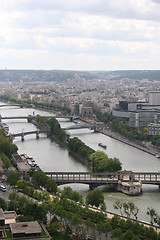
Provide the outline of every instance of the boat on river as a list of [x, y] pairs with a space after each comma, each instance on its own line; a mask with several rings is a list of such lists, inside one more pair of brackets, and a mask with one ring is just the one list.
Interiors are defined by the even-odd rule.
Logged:
[[8, 124], [4, 122], [0, 122], [0, 126], [4, 129], [6, 134], [10, 133], [9, 132], [9, 128]]
[[107, 148], [107, 146], [101, 143], [98, 143], [98, 147], [99, 146], [105, 149]]

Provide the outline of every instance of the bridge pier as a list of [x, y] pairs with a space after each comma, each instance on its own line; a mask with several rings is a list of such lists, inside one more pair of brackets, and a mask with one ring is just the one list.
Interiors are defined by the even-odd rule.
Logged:
[[32, 120], [36, 117], [33, 115], [28, 115], [27, 119], [28, 123], [32, 123]]
[[89, 185], [89, 189], [92, 190], [96, 188], [92, 185]]
[[39, 139], [39, 131], [37, 131], [36, 134], [36, 139]]
[[70, 118], [71, 123], [72, 122], [74, 121], [74, 117], [72, 115]]
[[99, 186], [98, 184], [90, 184], [89, 187], [90, 190], [93, 190]]
[[24, 141], [24, 133], [22, 133], [21, 136], [21, 141]]

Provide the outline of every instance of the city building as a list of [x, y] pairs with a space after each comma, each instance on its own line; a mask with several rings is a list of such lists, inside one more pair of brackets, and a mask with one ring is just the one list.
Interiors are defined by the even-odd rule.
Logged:
[[160, 136], [160, 124], [155, 123], [151, 123], [149, 124], [148, 125], [148, 135], [151, 135]]
[[41, 236], [41, 232], [42, 230], [40, 224], [36, 221], [32, 221], [28, 222], [21, 222], [11, 223], [10, 226], [10, 230], [13, 238], [23, 238], [23, 237], [27, 238], [34, 237], [36, 240], [36, 237], [40, 237]]
[[[27, 239], [34, 240], [38, 239], [45, 240], [51, 240], [51, 238], [48, 232], [44, 226], [43, 224], [39, 224], [38, 221], [18, 222], [16, 222], [17, 215], [15, 211], [3, 211], [0, 207], [0, 227], [1, 225], [0, 232], [0, 239], [1, 237], [4, 239], [18, 239], [23, 240]], [[12, 237], [6, 237], [8, 236], [7, 232], [9, 232]]]
[[154, 105], [152, 106], [156, 105], [160, 105], [160, 91], [152, 91], [148, 93], [148, 97], [149, 105]]
[[140, 110], [138, 111], [139, 110], [131, 112], [130, 111], [129, 118], [129, 126], [132, 127], [136, 128], [148, 126], [149, 123], [154, 122], [154, 118], [155, 112], [154, 110]]

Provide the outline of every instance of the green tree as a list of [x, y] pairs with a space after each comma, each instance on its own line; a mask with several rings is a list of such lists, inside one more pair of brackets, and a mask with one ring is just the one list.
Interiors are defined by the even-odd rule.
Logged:
[[18, 180], [20, 180], [20, 173], [12, 173], [14, 172], [10, 173], [8, 177], [7, 178], [7, 182], [11, 185], [15, 186], [16, 185]]
[[57, 191], [57, 185], [54, 179], [50, 178], [48, 178], [46, 183], [45, 186], [46, 187], [48, 192], [52, 193], [56, 193]]
[[107, 159], [107, 155], [102, 151], [98, 151], [100, 150], [97, 151], [94, 153], [90, 155], [91, 165], [93, 173], [94, 172], [102, 172], [106, 163]]
[[79, 240], [81, 235], [82, 228], [80, 227], [82, 224], [82, 219], [77, 215], [79, 214], [73, 214], [72, 217], [71, 222], [71, 226], [73, 226], [75, 230], [75, 235], [77, 240], [78, 239]]
[[3, 200], [5, 199], [0, 198], [0, 208], [4, 209], [2, 210], [7, 210], [7, 205], [5, 201]]
[[44, 172], [40, 171], [37, 171], [32, 175], [32, 179], [35, 185], [39, 187], [41, 186], [44, 187], [47, 183], [48, 178]]
[[147, 210], [147, 214], [150, 218], [150, 222], [152, 226], [154, 223], [157, 223], [157, 217], [158, 217], [157, 213], [154, 208], [151, 207], [150, 209], [148, 206]]
[[105, 171], [112, 172], [116, 171], [121, 170], [121, 165], [122, 165], [120, 161], [116, 158], [112, 159], [113, 158], [108, 158], [107, 154], [103, 151], [99, 151], [99, 150], [95, 152], [90, 155], [90, 158], [92, 170], [94, 172], [103, 172]]
[[105, 204], [104, 201], [104, 196], [101, 190], [99, 189], [95, 189], [89, 192], [88, 193], [86, 197], [86, 203], [87, 205], [96, 206], [98, 208], [100, 206]]
[[130, 230], [128, 230], [122, 235], [120, 239], [129, 240], [131, 240], [134, 236], [133, 232], [129, 229]]
[[18, 188], [23, 189], [25, 189], [27, 186], [28, 185], [26, 181], [20, 179], [20, 180], [17, 181], [17, 184]]
[[119, 228], [117, 228], [113, 230], [112, 233], [112, 237], [118, 237], [118, 238], [122, 236], [123, 234], [122, 230]]
[[24, 222], [33, 221], [34, 220], [32, 216], [23, 216], [21, 215], [16, 218], [16, 222]]
[[48, 231], [53, 239], [55, 238], [56, 240], [56, 236], [61, 230], [62, 232], [62, 227], [59, 221], [58, 222], [58, 218], [54, 217], [52, 221], [47, 228]]
[[81, 199], [83, 199], [81, 194], [77, 193], [79, 192], [74, 191], [69, 187], [64, 187], [63, 191], [61, 193], [61, 197], [63, 198], [67, 198], [73, 200], [73, 201], [82, 203], [83, 200]]
[[131, 213], [135, 218], [137, 221], [137, 216], [139, 211], [138, 207], [134, 205], [135, 204], [131, 202], [127, 203], [129, 204], [130, 211]]
[[0, 129], [0, 151], [1, 155], [2, 153], [4, 154], [10, 159], [13, 153], [17, 152], [18, 149], [16, 145], [11, 142], [11, 141], [6, 138], [5, 134], [3, 129]]
[[114, 209], [119, 210], [121, 215], [123, 216], [123, 203], [121, 201], [117, 200], [114, 205]]
[[10, 159], [3, 153], [2, 152], [1, 157], [5, 168], [7, 169], [12, 166]]
[[130, 218], [131, 213], [130, 210], [128, 203], [124, 202], [123, 205], [124, 212], [128, 219], [129, 218]]

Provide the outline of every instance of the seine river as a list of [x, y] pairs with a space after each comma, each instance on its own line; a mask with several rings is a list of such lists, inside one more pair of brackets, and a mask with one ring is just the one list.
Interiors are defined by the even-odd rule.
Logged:
[[[140, 171], [160, 171], [160, 160], [153, 156], [121, 142], [99, 133], [95, 133], [88, 129], [79, 130], [70, 130], [69, 133], [71, 137], [75, 136], [79, 138], [89, 146], [96, 150], [103, 150], [98, 145], [99, 141], [107, 145], [107, 149], [105, 151], [109, 157], [117, 157], [122, 163], [122, 168], [127, 170]], [[26, 141], [22, 142], [20, 136], [13, 141], [17, 145], [19, 154], [25, 153], [33, 157], [43, 171], [88, 171], [87, 167], [69, 155], [67, 150], [64, 149], [54, 142], [51, 142], [46, 136], [41, 134], [39, 139], [37, 141], [35, 135], [24, 136]], [[146, 213], [148, 207], [154, 207], [160, 215], [160, 192], [157, 186], [143, 185], [143, 191], [142, 195], [134, 197], [128, 196], [121, 193], [104, 191], [105, 201], [108, 211], [116, 212], [113, 207], [114, 202], [118, 200], [125, 202], [132, 201], [139, 209], [138, 218], [145, 221], [150, 221]], [[52, 113], [29, 108], [3, 107], [0, 108], [0, 113], [3, 117], [16, 116], [27, 116], [34, 113], [36, 115], [38, 114], [43, 116], [55, 115]], [[10, 133], [17, 133], [29, 130], [35, 130], [36, 128], [33, 124], [29, 123], [25, 120], [19, 120], [2, 120], [9, 125]], [[72, 184], [71, 187], [85, 196], [89, 190], [88, 185], [76, 184]], [[62, 127], [66, 127], [74, 124], [64, 119], [58, 119]], [[5, 103], [0, 102], [0, 106]]]

